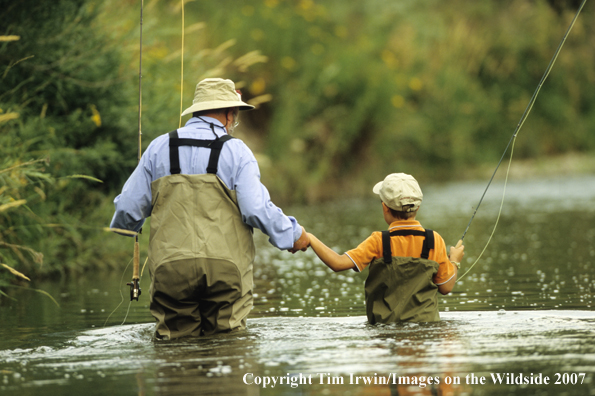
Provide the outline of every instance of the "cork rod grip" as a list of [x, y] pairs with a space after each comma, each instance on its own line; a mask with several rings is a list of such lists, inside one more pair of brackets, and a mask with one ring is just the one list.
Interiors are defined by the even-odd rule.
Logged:
[[140, 260], [139, 245], [138, 241], [135, 241], [134, 247], [133, 268], [133, 274], [132, 279], [134, 280], [139, 279], [139, 262]]

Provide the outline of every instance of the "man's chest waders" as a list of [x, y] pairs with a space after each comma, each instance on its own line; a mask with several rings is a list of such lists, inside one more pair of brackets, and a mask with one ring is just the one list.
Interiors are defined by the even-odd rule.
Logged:
[[[433, 277], [437, 272], [440, 265], [436, 262], [428, 259], [430, 250], [434, 248], [434, 234], [432, 230], [419, 231], [415, 230], [400, 230], [392, 232], [382, 231], [383, 258], [374, 260], [369, 267], [369, 274], [365, 283], [366, 307], [367, 316], [370, 323], [389, 323], [402, 321], [425, 322], [439, 321], [437, 293], [437, 287], [433, 282]], [[392, 256], [390, 238], [392, 236], [406, 236], [408, 235], [421, 236], [425, 237], [420, 258]]]
[[[232, 137], [226, 134], [214, 140], [180, 139], [176, 130], [170, 133], [170, 162], [171, 174], [151, 182], [152, 206], [149, 251], [149, 268], [152, 280], [150, 289], [151, 303], [150, 309], [157, 322], [156, 335], [162, 338], [176, 338], [189, 335], [196, 336], [245, 328], [246, 318], [252, 307], [253, 265], [255, 254], [252, 229], [243, 222], [238, 205], [235, 191], [229, 189], [216, 175], [221, 148]], [[211, 150], [206, 174], [181, 174], [178, 148], [181, 146], [207, 147]]]

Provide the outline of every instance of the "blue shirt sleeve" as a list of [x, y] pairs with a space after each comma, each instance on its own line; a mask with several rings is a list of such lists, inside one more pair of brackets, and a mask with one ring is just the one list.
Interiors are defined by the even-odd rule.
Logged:
[[146, 218], [150, 216], [152, 208], [152, 197], [151, 188], [152, 174], [150, 165], [151, 147], [149, 147], [142, 157], [138, 165], [123, 187], [121, 194], [114, 198], [115, 212], [109, 228], [115, 228], [135, 231], [139, 232], [143, 225]]
[[260, 174], [257, 162], [254, 158], [253, 160], [249, 161], [238, 171], [238, 175], [235, 186], [238, 202], [243, 219], [246, 224], [259, 229], [264, 233], [269, 236], [269, 242], [280, 249], [289, 249], [293, 247], [294, 242], [298, 240], [302, 233], [302, 229], [294, 217], [285, 215], [282, 210], [271, 202], [270, 195], [267, 189], [260, 181]]

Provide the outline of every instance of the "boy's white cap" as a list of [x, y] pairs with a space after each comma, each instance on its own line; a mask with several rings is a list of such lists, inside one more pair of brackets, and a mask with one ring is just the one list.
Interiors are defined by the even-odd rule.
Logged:
[[423, 198], [422, 192], [416, 179], [410, 175], [402, 173], [394, 173], [388, 175], [384, 180], [376, 184], [373, 189], [373, 193], [380, 195], [381, 200], [391, 209], [399, 211], [403, 211], [403, 206], [408, 205], [414, 205], [405, 211], [412, 212], [418, 210]]

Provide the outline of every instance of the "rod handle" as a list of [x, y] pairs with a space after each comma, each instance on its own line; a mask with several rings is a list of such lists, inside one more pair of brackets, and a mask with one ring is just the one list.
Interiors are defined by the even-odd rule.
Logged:
[[132, 278], [133, 280], [138, 279], [139, 279], [139, 265], [140, 259], [139, 246], [139, 242], [135, 241], [134, 247], [133, 266], [133, 273]]
[[461, 238], [457, 243], [455, 247], [455, 248], [459, 248], [461, 245], [462, 247], [463, 241]]

